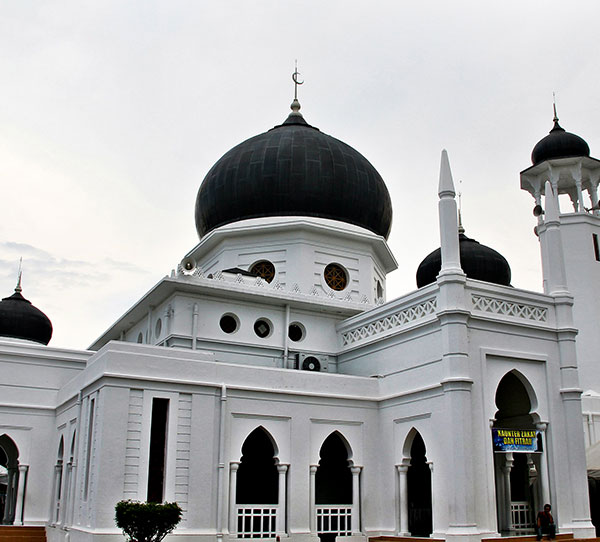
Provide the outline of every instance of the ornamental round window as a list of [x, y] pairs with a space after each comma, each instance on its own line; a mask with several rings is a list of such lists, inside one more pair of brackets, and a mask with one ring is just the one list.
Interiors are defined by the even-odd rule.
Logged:
[[263, 278], [266, 282], [271, 283], [275, 275], [275, 268], [274, 264], [267, 260], [263, 260], [256, 263], [250, 268], [250, 272]]
[[324, 272], [324, 278], [327, 285], [332, 289], [338, 291], [344, 290], [347, 286], [348, 280], [346, 272], [340, 265], [332, 263], [326, 266]]
[[228, 334], [234, 333], [238, 329], [239, 323], [237, 317], [231, 314], [226, 314], [221, 317], [219, 324], [222, 331]]
[[272, 329], [271, 324], [266, 318], [262, 318], [257, 320], [254, 324], [254, 330], [257, 336], [261, 338], [266, 338], [270, 336]]

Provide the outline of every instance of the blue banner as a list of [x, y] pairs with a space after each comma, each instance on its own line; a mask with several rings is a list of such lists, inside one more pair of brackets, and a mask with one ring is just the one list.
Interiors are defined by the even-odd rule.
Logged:
[[493, 446], [493, 451], [498, 452], [542, 452], [541, 445], [538, 447], [538, 436], [541, 432], [537, 430], [509, 429], [492, 428]]

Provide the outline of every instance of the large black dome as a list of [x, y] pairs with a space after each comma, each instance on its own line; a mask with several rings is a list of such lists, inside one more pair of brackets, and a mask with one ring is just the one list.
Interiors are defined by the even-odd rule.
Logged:
[[[510, 286], [511, 276], [510, 266], [505, 258], [496, 251], [460, 233], [459, 240], [461, 268], [468, 278], [479, 280], [502, 285]], [[441, 269], [441, 249], [439, 248], [427, 256], [418, 267], [416, 278], [418, 289], [434, 282]]]
[[9, 297], [3, 298], [0, 304], [0, 337], [4, 337], [29, 340], [46, 345], [50, 341], [52, 334], [52, 325], [48, 317], [41, 311], [32, 305], [31, 302], [23, 297], [20, 292], [20, 287], [15, 288], [15, 293]]
[[539, 141], [535, 146], [532, 152], [531, 158], [534, 165], [550, 159], [574, 157], [589, 157], [590, 151], [588, 144], [580, 137], [572, 133], [566, 131], [558, 124], [558, 118], [555, 117], [553, 127], [549, 134]]
[[383, 179], [366, 158], [353, 148], [309, 125], [299, 113], [293, 112], [283, 124], [239, 144], [219, 159], [206, 176], [198, 192], [195, 211], [196, 227], [200, 237], [220, 226], [249, 218], [284, 216], [308, 216], [337, 220], [363, 227], [387, 239], [393, 221], [391, 200]]

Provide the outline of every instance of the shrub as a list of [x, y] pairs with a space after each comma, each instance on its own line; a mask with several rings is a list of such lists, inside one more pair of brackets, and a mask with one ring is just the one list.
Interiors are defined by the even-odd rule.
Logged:
[[115, 517], [116, 525], [123, 530], [129, 542], [159, 542], [174, 529], [181, 519], [182, 511], [180, 507], [176, 502], [170, 503], [146, 503], [124, 500], [117, 503], [115, 507]]

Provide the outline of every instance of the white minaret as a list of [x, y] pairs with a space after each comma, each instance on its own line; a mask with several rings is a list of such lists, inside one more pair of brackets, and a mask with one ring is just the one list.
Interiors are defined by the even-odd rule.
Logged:
[[579, 330], [576, 347], [580, 382], [590, 401], [599, 403], [592, 408], [597, 414], [591, 413], [586, 436], [588, 446], [600, 438], [600, 214], [598, 202], [598, 186], [600, 182], [600, 161], [589, 156], [589, 147], [583, 139], [562, 129], [555, 112], [554, 129], [536, 145], [532, 154], [533, 166], [521, 172], [521, 188], [529, 192], [535, 200], [534, 214], [539, 218], [536, 230], [541, 246], [544, 292], [554, 295], [564, 290], [569, 292], [574, 298], [573, 315], [574, 326]]

